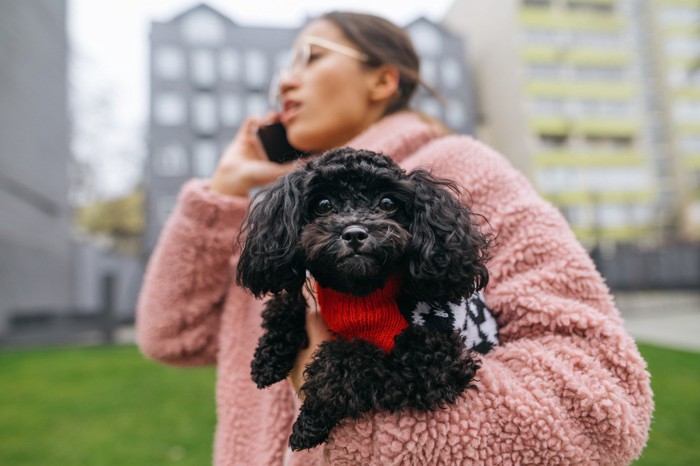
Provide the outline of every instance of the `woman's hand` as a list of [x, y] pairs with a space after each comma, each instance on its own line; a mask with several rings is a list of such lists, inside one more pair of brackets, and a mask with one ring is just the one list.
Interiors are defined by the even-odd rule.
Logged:
[[306, 331], [309, 343], [307, 347], [299, 351], [293, 368], [289, 375], [289, 379], [297, 395], [302, 398], [299, 391], [304, 382], [304, 371], [312, 358], [313, 354], [321, 343], [332, 338], [332, 335], [321, 316], [315, 291], [315, 286], [312, 279], [306, 282], [311, 286], [304, 287], [304, 292], [308, 305], [306, 317]]
[[287, 173], [295, 168], [296, 162], [290, 162], [282, 164], [273, 162], [268, 159], [256, 134], [257, 128], [263, 124], [273, 123], [277, 115], [271, 114], [264, 119], [255, 117], [251, 117], [245, 120], [232, 140], [224, 151], [209, 185], [213, 191], [227, 195], [246, 196], [251, 189], [268, 184]]

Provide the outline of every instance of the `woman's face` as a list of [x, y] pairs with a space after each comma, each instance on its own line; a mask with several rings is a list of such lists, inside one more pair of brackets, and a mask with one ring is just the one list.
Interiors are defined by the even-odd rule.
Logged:
[[[366, 68], [361, 58], [325, 48], [317, 45], [310, 45], [308, 64], [299, 67], [280, 81], [280, 95], [283, 107], [280, 119], [286, 128], [289, 141], [300, 150], [318, 152], [341, 146], [359, 134], [382, 116], [384, 103], [377, 103], [372, 93], [372, 83], [376, 76], [375, 70]], [[318, 38], [357, 50], [356, 46], [345, 38], [339, 28], [329, 21], [317, 20], [304, 29], [293, 44], [298, 49], [307, 39]]]

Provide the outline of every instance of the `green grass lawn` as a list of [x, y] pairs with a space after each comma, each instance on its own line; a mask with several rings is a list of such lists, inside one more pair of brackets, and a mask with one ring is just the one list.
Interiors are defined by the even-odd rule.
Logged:
[[[15, 466], [50, 465], [54, 466], [205, 465], [210, 464], [215, 418], [213, 369], [178, 369], [161, 366], [143, 359], [134, 347], [99, 347], [101, 348], [18, 350], [0, 352], [0, 465]], [[649, 443], [642, 458], [634, 466], [700, 465], [700, 397], [697, 391], [700, 386], [700, 355], [641, 345], [640, 349], [649, 363], [656, 402], [656, 412]]]
[[0, 352], [0, 466], [76, 466], [80, 465], [99, 466], [210, 465], [215, 418], [214, 397], [214, 372], [213, 368], [193, 369], [169, 368], [147, 361], [132, 347], [100, 347], [96, 348], [28, 350]]

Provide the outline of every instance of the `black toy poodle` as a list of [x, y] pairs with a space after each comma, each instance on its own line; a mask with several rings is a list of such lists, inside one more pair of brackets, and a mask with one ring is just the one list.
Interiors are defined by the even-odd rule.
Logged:
[[483, 354], [498, 342], [496, 324], [477, 292], [489, 282], [486, 264], [489, 239], [477, 229], [472, 213], [452, 195], [457, 186], [420, 169], [407, 173], [386, 156], [370, 151], [343, 148], [330, 151], [292, 172], [255, 196], [241, 233], [244, 243], [237, 268], [237, 283], [259, 297], [272, 293], [262, 314], [264, 331], [252, 362], [252, 378], [261, 389], [288, 377], [298, 352], [308, 344], [305, 328], [306, 301], [302, 293], [308, 273], [315, 278], [321, 313], [335, 338], [320, 345], [305, 372], [305, 382], [300, 390], [304, 400], [289, 440], [292, 450], [309, 449], [325, 441], [334, 425], [346, 418], [357, 418], [368, 411], [405, 409], [432, 410], [454, 402], [463, 391], [470, 387], [480, 365], [471, 348]]

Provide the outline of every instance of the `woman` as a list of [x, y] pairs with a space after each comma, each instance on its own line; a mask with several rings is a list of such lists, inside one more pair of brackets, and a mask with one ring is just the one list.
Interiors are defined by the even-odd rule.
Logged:
[[632, 339], [627, 335], [604, 282], [558, 212], [535, 194], [531, 186], [503, 157], [467, 136], [445, 136], [438, 125], [428, 123], [406, 108], [419, 81], [417, 56], [404, 31], [377, 17], [348, 13], [329, 13], [310, 23], [295, 40], [296, 59], [279, 85], [283, 111], [277, 116], [286, 127], [291, 144], [312, 154], [343, 145], [383, 152], [409, 170], [420, 166], [429, 167], [435, 175], [454, 179], [468, 188], [470, 208], [490, 220], [489, 232], [498, 236], [489, 267], [491, 278], [485, 297], [499, 324], [501, 346], [483, 357], [477, 390], [467, 391], [454, 406], [433, 413], [378, 413], [337, 426], [325, 447], [292, 455], [285, 446], [298, 405], [293, 388], [302, 383], [302, 370], [315, 346], [329, 336], [316, 314], [309, 314], [307, 325], [311, 347], [300, 355], [290, 384], [278, 384], [266, 390], [257, 390], [250, 378], [250, 361], [260, 333], [260, 303], [231, 283], [237, 259], [230, 249], [246, 211], [249, 190], [267, 184], [294, 167], [267, 162], [253, 133], [260, 120], [249, 118], [223, 155], [212, 180], [194, 180], [186, 184], [150, 262], [138, 308], [138, 339], [141, 349], [151, 358], [177, 365], [218, 364], [217, 396], [218, 416], [214, 460], [216, 465], [411, 464], [627, 464], [639, 455], [646, 441], [652, 408], [648, 373]]

